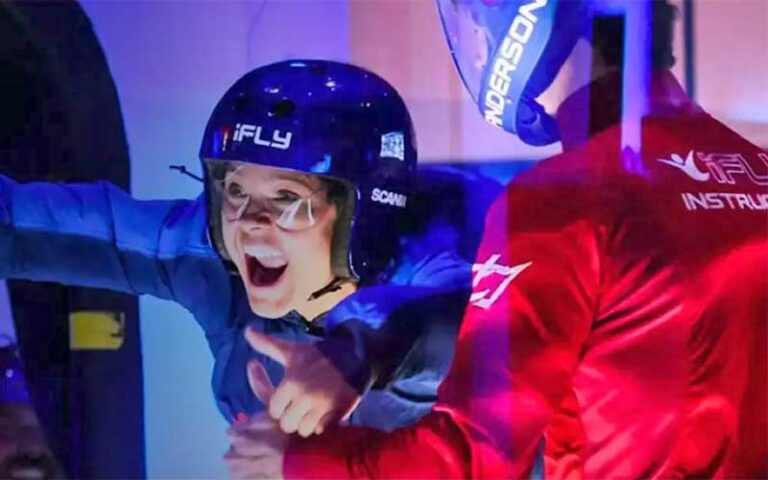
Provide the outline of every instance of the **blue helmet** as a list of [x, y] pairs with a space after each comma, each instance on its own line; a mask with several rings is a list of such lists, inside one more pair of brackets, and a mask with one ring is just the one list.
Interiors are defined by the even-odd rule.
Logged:
[[586, 33], [589, 3], [584, 0], [437, 0], [443, 25], [454, 60], [466, 87], [488, 122], [518, 136], [525, 142], [532, 145], [545, 145], [558, 141], [559, 135], [555, 121], [535, 100], [553, 81], [579, 38]]
[[406, 215], [406, 207], [417, 155], [411, 119], [404, 102], [395, 89], [379, 76], [356, 66], [323, 60], [290, 60], [263, 66], [244, 75], [227, 91], [215, 107], [206, 127], [200, 151], [206, 178], [210, 234], [216, 248], [225, 261], [229, 261], [221, 236], [221, 218], [212, 212], [221, 211], [221, 200], [212, 187], [223, 173], [216, 166], [225, 161], [275, 167], [319, 176], [344, 187], [333, 239], [333, 270], [337, 277], [356, 279], [363, 282], [372, 281], [393, 258], [399, 245], [401, 225]]

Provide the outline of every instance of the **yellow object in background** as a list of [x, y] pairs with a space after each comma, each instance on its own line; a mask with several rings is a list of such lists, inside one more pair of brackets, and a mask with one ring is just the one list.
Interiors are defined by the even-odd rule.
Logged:
[[125, 328], [125, 315], [121, 312], [91, 311], [80, 311], [70, 313], [69, 317], [70, 329], [70, 350], [117, 350], [123, 345]]

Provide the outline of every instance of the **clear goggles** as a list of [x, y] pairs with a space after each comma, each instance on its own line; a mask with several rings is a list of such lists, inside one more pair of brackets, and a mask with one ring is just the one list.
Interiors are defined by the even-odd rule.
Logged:
[[[218, 196], [220, 202], [222, 219], [231, 222], [247, 219], [256, 219], [268, 217], [279, 228], [289, 231], [299, 231], [312, 228], [330, 206], [327, 197], [327, 185], [324, 181], [320, 186], [308, 192], [302, 192], [305, 188], [300, 189], [287, 187], [267, 189], [268, 193], [253, 188], [253, 182], [244, 182], [239, 180], [239, 174], [252, 165], [229, 162], [225, 166], [220, 164], [218, 168], [226, 168], [221, 178], [213, 180], [214, 194]], [[273, 167], [255, 166], [260, 169], [281, 170]], [[293, 175], [302, 176], [297, 173]]]

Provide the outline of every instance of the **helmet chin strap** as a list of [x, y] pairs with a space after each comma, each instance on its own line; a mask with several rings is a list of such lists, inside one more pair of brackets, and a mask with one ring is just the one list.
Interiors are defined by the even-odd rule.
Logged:
[[310, 295], [307, 301], [311, 301], [316, 300], [321, 297], [329, 293], [335, 292], [341, 289], [343, 284], [350, 279], [339, 277], [334, 277], [334, 279], [325, 286]]

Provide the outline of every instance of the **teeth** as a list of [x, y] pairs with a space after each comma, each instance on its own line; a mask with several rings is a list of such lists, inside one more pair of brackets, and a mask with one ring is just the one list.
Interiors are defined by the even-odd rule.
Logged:
[[250, 257], [254, 258], [263, 266], [269, 268], [279, 268], [285, 266], [288, 260], [284, 253], [272, 247], [260, 245], [245, 245], [243, 248], [245, 254]]
[[283, 257], [283, 253], [278, 250], [270, 247], [260, 246], [244, 246], [244, 252], [248, 255], [254, 257], [258, 259], [270, 259], [274, 258]]

